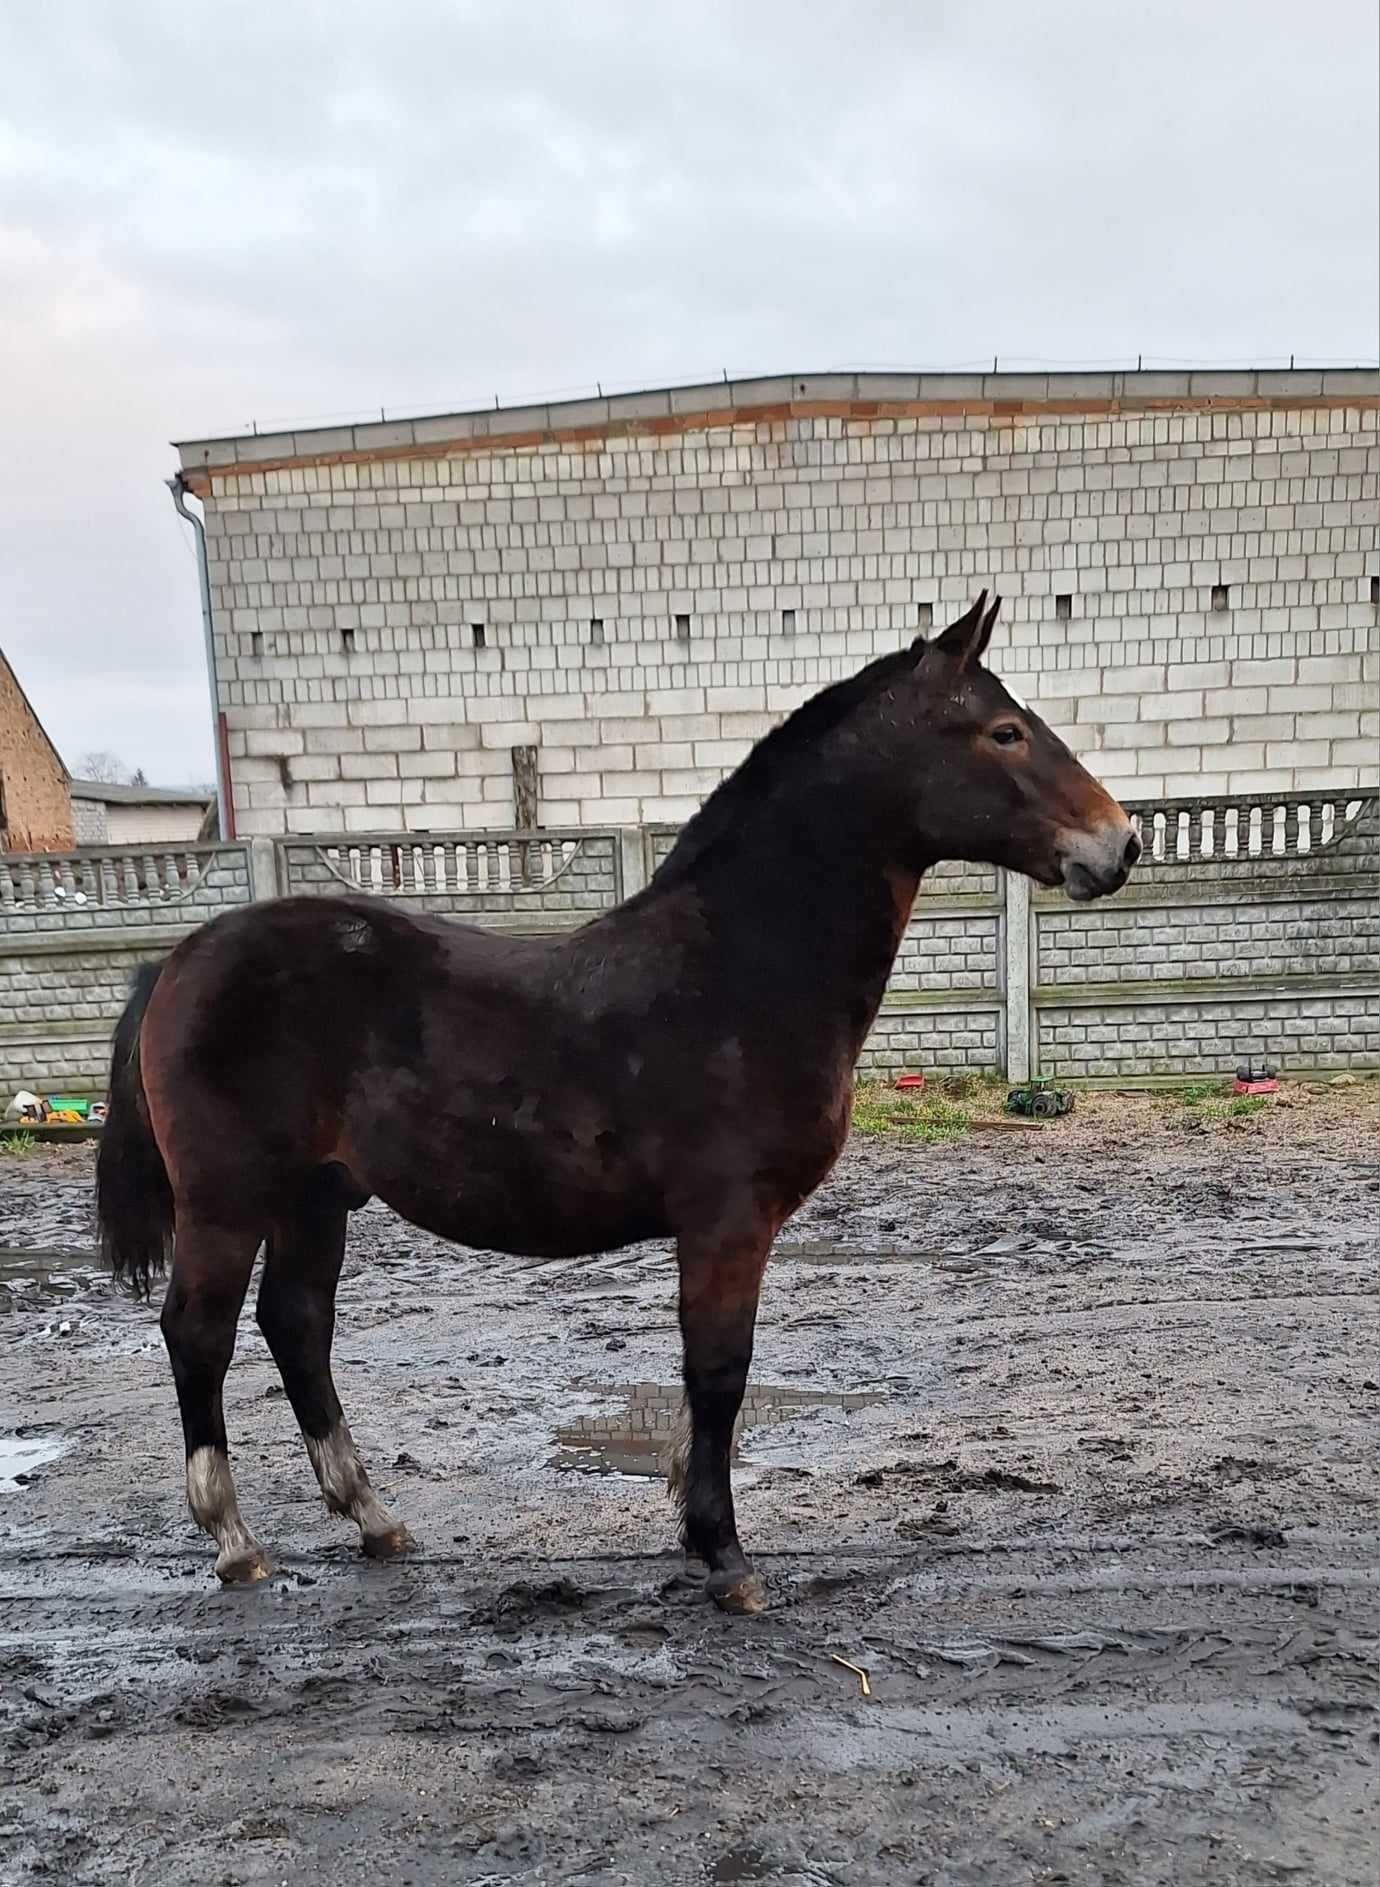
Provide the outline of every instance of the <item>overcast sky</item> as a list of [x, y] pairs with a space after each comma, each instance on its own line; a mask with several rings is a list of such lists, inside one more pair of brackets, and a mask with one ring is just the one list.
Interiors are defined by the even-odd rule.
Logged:
[[172, 438], [391, 408], [417, 410], [734, 372], [1031, 360], [1043, 364], [1375, 358], [1377, 347], [1377, 11], [1374, 0], [952, 0], [521, 5], [519, 0], [241, 0], [220, 8], [142, 0], [0, 0], [0, 640], [70, 765], [90, 748], [113, 749], [160, 782], [212, 776], [193, 546], [164, 489]]

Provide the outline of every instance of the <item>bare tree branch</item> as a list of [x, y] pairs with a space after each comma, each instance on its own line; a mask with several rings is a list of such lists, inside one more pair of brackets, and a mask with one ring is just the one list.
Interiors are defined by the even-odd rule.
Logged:
[[94, 750], [79, 756], [74, 770], [75, 777], [103, 784], [125, 784], [131, 782], [130, 770], [119, 756], [107, 750]]

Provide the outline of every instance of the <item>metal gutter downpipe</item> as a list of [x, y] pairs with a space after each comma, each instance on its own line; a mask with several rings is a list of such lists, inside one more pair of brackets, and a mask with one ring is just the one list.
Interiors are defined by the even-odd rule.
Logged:
[[208, 684], [212, 718], [216, 775], [216, 792], [219, 830], [222, 841], [236, 838], [233, 798], [231, 788], [228, 746], [224, 717], [220, 710], [205, 529], [202, 521], [186, 504], [187, 487], [181, 472], [166, 481], [177, 512], [192, 525], [195, 534]]

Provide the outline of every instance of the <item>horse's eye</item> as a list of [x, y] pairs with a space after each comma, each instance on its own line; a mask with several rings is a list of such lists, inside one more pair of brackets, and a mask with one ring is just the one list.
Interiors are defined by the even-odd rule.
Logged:
[[1024, 730], [1015, 724], [1008, 723], [997, 726], [991, 730], [991, 738], [998, 744], [1004, 746], [1013, 746], [1020, 743], [1024, 738]]

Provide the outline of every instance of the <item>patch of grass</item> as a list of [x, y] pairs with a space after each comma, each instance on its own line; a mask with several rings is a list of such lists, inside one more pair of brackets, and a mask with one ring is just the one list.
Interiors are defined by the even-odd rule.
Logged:
[[0, 1155], [21, 1159], [31, 1156], [37, 1151], [38, 1143], [33, 1134], [21, 1133], [0, 1138]]
[[959, 1138], [966, 1133], [971, 1123], [971, 1116], [968, 1110], [954, 1103], [935, 1098], [919, 1111], [921, 1118], [903, 1129], [907, 1136], [930, 1144]]
[[1208, 1090], [1207, 1094], [1196, 1094], [1192, 1100], [1184, 1099], [1184, 1112], [1178, 1117], [1185, 1126], [1192, 1124], [1200, 1126], [1232, 1124], [1242, 1122], [1260, 1114], [1269, 1108], [1273, 1097], [1261, 1095], [1229, 1096], [1220, 1086]]
[[1165, 1090], [1167, 1098], [1177, 1101], [1186, 1107], [1196, 1107], [1208, 1101], [1219, 1099], [1224, 1091], [1222, 1081], [1205, 1080], [1187, 1083], [1181, 1088]]
[[967, 1131], [972, 1119], [969, 1110], [928, 1089], [913, 1094], [868, 1084], [856, 1089], [853, 1111], [853, 1130], [859, 1134], [884, 1137], [890, 1135], [931, 1144], [957, 1139]]

